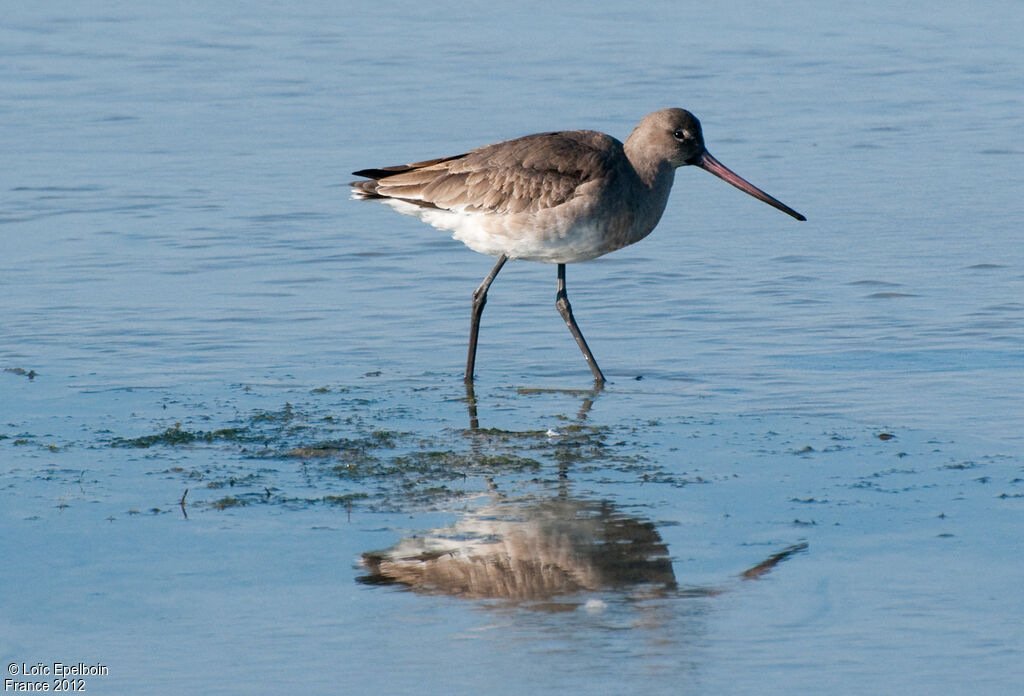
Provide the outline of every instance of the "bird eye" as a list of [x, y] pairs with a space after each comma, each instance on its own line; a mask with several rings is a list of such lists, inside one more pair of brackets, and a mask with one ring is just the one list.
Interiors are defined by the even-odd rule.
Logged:
[[689, 138], [690, 134], [689, 132], [683, 129], [678, 129], [674, 131], [673, 135], [676, 139], [681, 141], [685, 140]]

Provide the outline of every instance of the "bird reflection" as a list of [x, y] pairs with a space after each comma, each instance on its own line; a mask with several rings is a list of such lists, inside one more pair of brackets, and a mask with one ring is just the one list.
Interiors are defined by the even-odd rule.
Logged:
[[[603, 391], [603, 386], [597, 385], [593, 388], [584, 390], [564, 389], [519, 388], [518, 393], [522, 395], [540, 394], [549, 393], [563, 394], [582, 398], [576, 418], [579, 423], [585, 420], [599, 394]], [[467, 406], [471, 431], [479, 430], [478, 403], [473, 382], [465, 382], [465, 402]]]
[[[465, 514], [451, 527], [429, 531], [403, 539], [388, 549], [363, 553], [360, 561], [369, 573], [356, 579], [368, 585], [398, 585], [422, 594], [447, 595], [473, 599], [499, 599], [530, 603], [540, 603], [579, 593], [613, 589], [644, 597], [711, 595], [724, 591], [720, 588], [678, 588], [669, 551], [653, 523], [624, 513], [613, 502], [571, 496], [567, 462], [559, 461], [559, 492], [549, 497], [512, 501], [497, 495], [491, 502]], [[485, 446], [479, 424], [476, 395], [471, 381], [465, 382], [470, 428], [466, 433], [475, 452]], [[807, 547], [799, 543], [776, 553], [738, 576], [744, 580], [757, 580], [779, 563]], [[566, 393], [581, 400], [575, 423], [583, 424], [602, 388]]]
[[[388, 549], [363, 553], [361, 563], [370, 572], [356, 580], [367, 585], [399, 585], [420, 594], [447, 595], [472, 599], [498, 599], [525, 602], [543, 602], [583, 592], [606, 590], [626, 591], [636, 596], [709, 596], [726, 591], [720, 587], [678, 587], [669, 552], [653, 523], [624, 514], [609, 502], [562, 497], [524, 503], [495, 502], [462, 517], [454, 526], [403, 539]], [[808, 547], [801, 542], [776, 553], [738, 575], [746, 581], [760, 579], [781, 562]]]
[[365, 584], [399, 584], [417, 592], [480, 599], [505, 599], [523, 601], [541, 601], [586, 591], [643, 587], [654, 593], [676, 587], [671, 559], [653, 523], [625, 515], [608, 502], [559, 497], [524, 504], [498, 503], [483, 507], [457, 521], [455, 526], [404, 539], [389, 549], [364, 553], [361, 561], [370, 573], [358, 579]]

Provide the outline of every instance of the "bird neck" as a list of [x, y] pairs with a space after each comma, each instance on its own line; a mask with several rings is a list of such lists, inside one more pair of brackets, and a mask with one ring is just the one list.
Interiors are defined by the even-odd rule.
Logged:
[[636, 241], [650, 233], [657, 224], [666, 206], [673, 182], [676, 167], [663, 158], [654, 158], [646, 154], [649, 150], [627, 141], [624, 147], [626, 155], [636, 175], [634, 182], [636, 192], [632, 199], [635, 210], [634, 220]]
[[635, 143], [633, 136], [624, 143], [624, 151], [638, 177], [643, 184], [653, 190], [670, 189], [674, 176], [675, 166], [664, 158], [653, 156], [649, 148], [645, 148], [642, 143]]

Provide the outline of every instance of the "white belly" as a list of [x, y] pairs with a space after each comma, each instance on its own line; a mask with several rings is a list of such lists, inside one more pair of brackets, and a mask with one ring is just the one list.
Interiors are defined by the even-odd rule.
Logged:
[[546, 210], [534, 213], [504, 214], [469, 212], [457, 212], [443, 209], [423, 207], [395, 199], [382, 200], [401, 213], [413, 215], [439, 229], [451, 231], [453, 238], [462, 242], [474, 251], [496, 257], [504, 254], [510, 258], [550, 263], [570, 263], [590, 260], [635, 242], [644, 237], [650, 230], [633, 230], [629, 222], [609, 216], [574, 215], [572, 210]]

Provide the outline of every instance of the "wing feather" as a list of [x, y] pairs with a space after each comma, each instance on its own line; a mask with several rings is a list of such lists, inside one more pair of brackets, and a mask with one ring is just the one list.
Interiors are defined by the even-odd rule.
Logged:
[[356, 196], [364, 198], [398, 198], [418, 205], [457, 211], [488, 213], [511, 213], [534, 212], [559, 206], [571, 200], [583, 184], [609, 176], [615, 161], [622, 161], [621, 143], [610, 136], [592, 131], [566, 131], [538, 134], [485, 146], [460, 155], [404, 165], [362, 170], [354, 173], [371, 179], [352, 183]]

